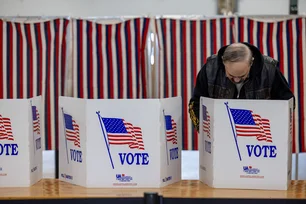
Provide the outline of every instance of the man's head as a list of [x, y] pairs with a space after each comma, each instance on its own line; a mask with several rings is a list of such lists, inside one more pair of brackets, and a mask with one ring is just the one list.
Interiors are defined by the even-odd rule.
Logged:
[[252, 52], [247, 45], [240, 43], [235, 43], [230, 45], [225, 49], [225, 50], [222, 57], [223, 63], [225, 67], [227, 77], [232, 81], [235, 83], [239, 83], [245, 80], [248, 76], [254, 59], [253, 56]]

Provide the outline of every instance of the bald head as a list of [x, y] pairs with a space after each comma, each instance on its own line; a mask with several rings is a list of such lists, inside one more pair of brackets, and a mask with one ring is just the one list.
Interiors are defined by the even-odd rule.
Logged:
[[247, 45], [240, 43], [236, 43], [229, 45], [225, 50], [222, 57], [222, 58], [226, 71], [227, 77], [231, 79], [234, 83], [239, 83], [247, 78], [252, 64], [253, 59], [252, 52]]
[[252, 58], [252, 53], [248, 46], [242, 43], [234, 43], [230, 45], [224, 50], [223, 57], [222, 56], [223, 62], [238, 62], [247, 61], [251, 62]]

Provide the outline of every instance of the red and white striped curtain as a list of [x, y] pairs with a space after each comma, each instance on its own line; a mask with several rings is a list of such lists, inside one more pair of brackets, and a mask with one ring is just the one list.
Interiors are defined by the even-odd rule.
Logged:
[[45, 149], [55, 149], [55, 138], [58, 134], [58, 96], [63, 95], [64, 91], [66, 64], [66, 37], [69, 21], [64, 19], [56, 19], [42, 22], [25, 23], [0, 20], [0, 99], [18, 99], [31, 97], [41, 95], [44, 101], [42, 112], [42, 136], [44, 136], [45, 145]]
[[[55, 137], [58, 132], [58, 96], [64, 95], [65, 84], [69, 84], [66, 78], [66, 60], [72, 55], [72, 96], [80, 98], [145, 98], [150, 97], [148, 78], [152, 77], [148, 66], [145, 48], [146, 48], [150, 22], [150, 18], [135, 18], [118, 23], [98, 23], [90, 20], [78, 19], [71, 20], [72, 25], [71, 29], [69, 20], [63, 19], [47, 20], [43, 22], [24, 23], [0, 20], [0, 98], [24, 98], [41, 95], [45, 101], [42, 116], [42, 132], [45, 137], [46, 149], [55, 149]], [[198, 136], [192, 126], [188, 111], [188, 103], [193, 91], [197, 74], [208, 56], [216, 53], [223, 46], [230, 43], [244, 41], [256, 45], [263, 53], [280, 60], [280, 69], [284, 74], [296, 96], [297, 104], [295, 115], [293, 152], [306, 152], [304, 109], [304, 97], [305, 39], [305, 18], [299, 18], [268, 22], [244, 17], [231, 17], [227, 18], [189, 20], [183, 19], [159, 18], [155, 20], [156, 31], [158, 38], [158, 71], [158, 81], [154, 81], [154, 85], [159, 84], [158, 97], [165, 97], [182, 96], [183, 129], [183, 150], [196, 150], [198, 146]], [[67, 50], [68, 44], [67, 33], [72, 32], [72, 50]]]
[[161, 18], [156, 20], [156, 32], [158, 36], [159, 46], [159, 57], [158, 61], [159, 73], [159, 82], [155, 82], [159, 84], [159, 97], [163, 98], [166, 97], [182, 96], [182, 116], [183, 120], [182, 125], [182, 133], [183, 137], [182, 141], [184, 150], [198, 150], [198, 133], [193, 129], [191, 121], [189, 117], [188, 108], [188, 102], [192, 95], [194, 86], [196, 81], [196, 77], [202, 65], [206, 62], [206, 58], [215, 53], [223, 46], [233, 42], [233, 35], [231, 26], [234, 22], [234, 18], [225, 18], [198, 20], [185, 20], [177, 19]]
[[93, 21], [81, 19], [73, 20], [73, 84], [72, 88], [73, 96], [79, 98], [146, 98], [148, 95], [147, 70], [147, 66], [145, 54], [145, 49], [148, 35], [150, 18], [136, 18], [117, 23], [98, 23]]
[[277, 20], [270, 21], [258, 19], [254, 19], [243, 17], [236, 18], [234, 27], [236, 35], [237, 42], [248, 42], [258, 47], [263, 54], [270, 56], [278, 60], [280, 70], [288, 81], [291, 89], [293, 91], [296, 98], [296, 106], [293, 130], [293, 152], [306, 152], [305, 129], [305, 106], [304, 104], [306, 100], [305, 90], [306, 56], [306, 29], [305, 18], [298, 18], [275, 21]]

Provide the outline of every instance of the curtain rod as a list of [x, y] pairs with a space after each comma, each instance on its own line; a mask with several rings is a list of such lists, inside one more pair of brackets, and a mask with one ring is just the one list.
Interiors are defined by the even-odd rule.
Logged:
[[271, 17], [269, 18], [274, 17], [278, 18], [287, 17], [294, 17], [292, 18], [297, 17], [301, 17], [306, 16], [305, 14], [291, 15], [292, 14], [282, 15], [270, 15], [272, 14], [264, 15], [252, 15], [248, 14], [248, 15], [239, 14], [235, 14], [235, 16], [248, 17], [267, 17], [267, 18]]
[[85, 19], [83, 18], [90, 19], [102, 18], [105, 19], [112, 19], [125, 18], [129, 17], [127, 18], [144, 17], [150, 17], [148, 16], [141, 15], [137, 16], [133, 15], [129, 16], [128, 15], [126, 16], [90, 16], [84, 17], [78, 16], [80, 17], [76, 16], [0, 16], [0, 18], [72, 18], [76, 19], [80, 18]]
[[48, 19], [52, 18], [53, 19], [57, 18], [74, 19], [104, 19], [115, 20], [125, 18], [131, 18], [146, 17], [148, 18], [153, 17], [158, 19], [159, 18], [175, 18], [186, 19], [190, 19], [194, 18], [195, 19], [199, 19], [204, 18], [202, 19], [217, 18], [222, 18], [239, 17], [260, 18], [293, 18], [306, 17], [306, 14], [296, 15], [249, 15], [245, 15], [237, 13], [236, 13], [232, 15], [213, 15], [209, 16], [201, 15], [141, 15], [135, 16], [137, 15], [115, 16], [90, 16], [86, 17], [76, 16], [0, 16], [0, 18], [5, 19], [10, 19], [14, 18], [19, 19], [17, 18], [32, 19]]

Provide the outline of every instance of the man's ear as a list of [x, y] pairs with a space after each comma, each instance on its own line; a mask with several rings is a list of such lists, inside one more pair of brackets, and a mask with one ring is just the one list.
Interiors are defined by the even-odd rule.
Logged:
[[251, 61], [250, 66], [252, 66], [254, 61], [254, 57], [252, 57]]

